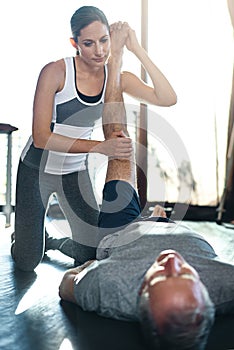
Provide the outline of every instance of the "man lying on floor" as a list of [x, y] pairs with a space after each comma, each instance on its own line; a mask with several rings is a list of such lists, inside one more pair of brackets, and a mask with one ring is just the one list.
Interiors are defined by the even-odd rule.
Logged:
[[[161, 207], [156, 206], [153, 215], [147, 219], [130, 223], [125, 228], [104, 237], [100, 243], [97, 252], [97, 260], [87, 262], [83, 266], [72, 269], [66, 272], [61, 283], [59, 291], [61, 299], [73, 302], [79, 305], [85, 310], [94, 311], [103, 316], [124, 320], [140, 321], [149, 331], [148, 338], [152, 334], [157, 342], [157, 334], [161, 336], [161, 341], [167, 349], [174, 343], [173, 349], [203, 349], [214, 318], [214, 305], [218, 314], [223, 313], [234, 312], [234, 266], [219, 261], [213, 249], [204, 238], [183, 225], [178, 225], [166, 219], [165, 213]], [[112, 223], [124, 223], [126, 218], [131, 221], [134, 214], [136, 219], [140, 214], [140, 209], [137, 195], [128, 178], [119, 180], [107, 176], [107, 181], [103, 192], [104, 200], [100, 217], [100, 229], [113, 227]], [[110, 205], [123, 207], [122, 211], [110, 213]], [[109, 163], [114, 174], [115, 160]], [[128, 204], [123, 208], [124, 200]], [[118, 174], [121, 167], [118, 163]]]
[[[152, 216], [147, 219], [139, 220], [141, 210], [136, 189], [135, 166], [133, 159], [109, 159], [105, 185], [103, 192], [103, 201], [99, 221], [100, 233], [103, 237], [97, 249], [96, 260], [87, 262], [83, 265], [67, 271], [62, 279], [59, 289], [59, 294], [62, 299], [76, 303], [86, 311], [94, 311], [103, 316], [124, 320], [141, 322], [149, 340], [157, 350], [159, 345], [167, 349], [204, 349], [208, 335], [214, 320], [214, 314], [234, 312], [234, 265], [229, 264], [219, 261], [214, 250], [205, 239], [182, 224], [178, 224], [167, 219], [163, 208], [156, 206]], [[124, 121], [121, 91], [116, 78], [115, 84], [115, 95], [105, 102], [121, 101], [113, 107], [113, 113], [120, 116], [120, 121]], [[116, 129], [113, 123], [111, 128], [104, 126], [105, 137], [110, 137], [112, 131]], [[107, 103], [105, 112], [111, 118], [111, 113]], [[121, 128], [126, 132], [124, 124]]]

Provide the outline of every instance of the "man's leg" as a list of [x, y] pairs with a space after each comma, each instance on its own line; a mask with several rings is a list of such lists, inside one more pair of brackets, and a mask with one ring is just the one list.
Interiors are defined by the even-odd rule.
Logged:
[[[106, 140], [112, 137], [113, 132], [122, 132], [127, 137], [129, 136], [127, 128], [126, 112], [123, 97], [121, 83], [121, 70], [123, 49], [127, 33], [125, 33], [123, 28], [122, 32], [115, 31], [111, 33], [112, 45], [112, 54], [109, 59], [108, 64], [108, 81], [105, 94], [105, 102], [103, 112], [103, 131]], [[122, 180], [131, 184], [136, 190], [136, 171], [134, 154], [131, 159], [109, 159], [106, 177], [106, 183], [113, 180]]]
[[[136, 190], [136, 167], [134, 154], [131, 158], [123, 159], [119, 159], [109, 158], [103, 194], [103, 200], [101, 210], [99, 217], [100, 239], [107, 234], [121, 229], [140, 216], [141, 210], [139, 199]], [[110, 58], [108, 64], [108, 82], [105, 97], [105, 103], [103, 113], [103, 128], [105, 139], [113, 138], [113, 132], [120, 132], [119, 137], [128, 137], [125, 106], [122, 94], [120, 73], [122, 58], [122, 49], [120, 46]]]

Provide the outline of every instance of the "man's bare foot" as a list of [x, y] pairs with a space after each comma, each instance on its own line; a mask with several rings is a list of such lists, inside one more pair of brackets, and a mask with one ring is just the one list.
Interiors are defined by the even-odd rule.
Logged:
[[155, 205], [154, 209], [151, 215], [152, 218], [152, 216], [155, 217], [162, 217], [167, 218], [167, 216], [165, 211], [163, 207], [159, 205]]

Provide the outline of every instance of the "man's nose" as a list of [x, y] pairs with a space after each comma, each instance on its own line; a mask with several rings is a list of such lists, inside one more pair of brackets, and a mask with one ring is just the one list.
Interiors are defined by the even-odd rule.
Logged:
[[165, 272], [167, 276], [176, 276], [180, 273], [181, 269], [181, 263], [177, 257], [173, 255], [169, 255], [167, 261], [166, 261], [164, 266], [165, 268]]

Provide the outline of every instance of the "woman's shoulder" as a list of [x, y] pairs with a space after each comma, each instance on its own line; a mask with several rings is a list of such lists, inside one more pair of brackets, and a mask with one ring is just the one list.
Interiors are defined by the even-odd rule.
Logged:
[[64, 72], [66, 68], [65, 63], [65, 61], [63, 57], [62, 59], [60, 59], [56, 61], [52, 61], [46, 64], [42, 69], [42, 71], [47, 71], [58, 72], [56, 73], [60, 72]]
[[[60, 83], [60, 82], [64, 81], [64, 78], [66, 74], [66, 65], [64, 59], [60, 59], [56, 61], [52, 61], [43, 66], [40, 73], [40, 77], [44, 77], [46, 79], [52, 79], [53, 81], [55, 80]], [[56, 80], [55, 78], [56, 76]]]
[[43, 66], [39, 75], [39, 81], [43, 82], [46, 84], [54, 85], [54, 86], [56, 90], [57, 91], [61, 90], [64, 84], [65, 79], [66, 75], [66, 67], [64, 59], [58, 59], [60, 60], [50, 62]]

